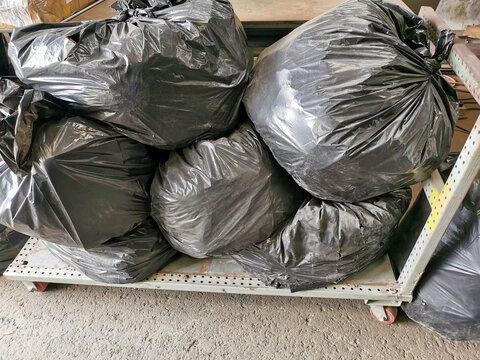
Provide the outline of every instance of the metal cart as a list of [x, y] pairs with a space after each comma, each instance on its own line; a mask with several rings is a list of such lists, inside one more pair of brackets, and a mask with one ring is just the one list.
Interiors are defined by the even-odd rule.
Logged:
[[[397, 278], [387, 255], [372, 264], [364, 271], [343, 282], [313, 290], [292, 293], [288, 290], [268, 287], [246, 272], [231, 258], [207, 259], [195, 259], [185, 256], [180, 257], [161, 271], [153, 275], [147, 280], [139, 283], [116, 285], [100, 283], [92, 280], [53, 257], [39, 239], [31, 238], [17, 257], [4, 273], [7, 280], [23, 281], [30, 291], [44, 291], [47, 283], [56, 283], [188, 291], [259, 295], [355, 299], [363, 300], [370, 307], [372, 316], [380, 322], [390, 324], [395, 320], [396, 308], [403, 302], [408, 302], [412, 300], [413, 291], [455, 213], [465, 196], [480, 168], [480, 116], [469, 135], [450, 176], [444, 184], [437, 170], [422, 186], [430, 202], [432, 211], [404, 267]], [[457, 37], [448, 61], [476, 101], [480, 103], [480, 61], [468, 47], [464, 40]], [[425, 20], [429, 28], [432, 40], [436, 39], [436, 34], [447, 27], [431, 8], [422, 7], [420, 14]]]

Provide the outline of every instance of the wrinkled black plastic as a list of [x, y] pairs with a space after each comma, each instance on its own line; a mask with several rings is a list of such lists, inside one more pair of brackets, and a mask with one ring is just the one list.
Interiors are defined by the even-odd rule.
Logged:
[[226, 0], [190, 0], [186, 1], [153, 1], [154, 7], [147, 7], [147, 1], [124, 1], [119, 4], [124, 10], [117, 18], [79, 23], [39, 24], [15, 29], [9, 47], [9, 54], [18, 77], [23, 82], [73, 104], [84, 111], [95, 112], [89, 115], [109, 123], [123, 134], [146, 144], [168, 149], [184, 146], [196, 140], [218, 136], [231, 130], [236, 126], [239, 108], [247, 84], [250, 67], [245, 34], [241, 24], [234, 14], [231, 4]]
[[19, 233], [0, 225], [0, 274], [4, 273], [3, 272], [19, 253], [29, 238], [30, 237]]
[[426, 28], [421, 19], [394, 5], [374, 0], [351, 0], [299, 27], [260, 54], [244, 99], [247, 111], [259, 133], [279, 163], [293, 176], [297, 183], [317, 198], [353, 202], [371, 198], [425, 179], [447, 156], [457, 116], [457, 102], [455, 92], [439, 74], [440, 61], [447, 56], [453, 42], [453, 32], [443, 32], [439, 40], [436, 54], [430, 54]]
[[14, 73], [13, 69], [10, 64], [7, 53], [8, 45], [7, 41], [5, 36], [1, 36], [0, 39], [0, 77], [2, 76], [13, 75]]
[[275, 162], [269, 151], [249, 124], [244, 124], [229, 136], [212, 141], [202, 141], [190, 147], [172, 153], [166, 164], [160, 166], [152, 186], [152, 215], [174, 248], [193, 257], [219, 256], [233, 253], [265, 239], [272, 234], [279, 225], [294, 213], [306, 195], [284, 171]]
[[40, 127], [32, 145], [30, 157], [30, 168], [17, 174], [10, 170], [4, 162], [0, 160], [0, 223], [19, 232], [64, 245], [74, 246], [95, 247], [114, 237], [121, 236], [138, 226], [149, 216], [150, 206], [149, 187], [157, 164], [146, 146], [120, 135], [105, 126], [77, 117], [55, 121], [50, 121]]
[[140, 226], [124, 236], [113, 239], [97, 247], [88, 250], [78, 247], [68, 247], [48, 242], [44, 242], [47, 248], [58, 258], [76, 269], [95, 281], [114, 284], [123, 284], [141, 281], [155, 273], [168, 264], [177, 252], [164, 240], [158, 227], [150, 217]]
[[[401, 305], [408, 317], [442, 336], [452, 340], [480, 340], [480, 185], [480, 176], [477, 176], [461, 206], [450, 224], [415, 290], [413, 302]], [[400, 226], [395, 239], [395, 245], [390, 252], [391, 257], [400, 272], [430, 213], [430, 204], [423, 193], [408, 213]]]
[[5, 77], [0, 79], [0, 155], [3, 159], [13, 171], [18, 172], [25, 167], [30, 153], [32, 140], [35, 136], [36, 131], [41, 124], [46, 121], [62, 117], [66, 111], [60, 105], [54, 102], [51, 96], [42, 92], [27, 88], [15, 78], [11, 77]]
[[267, 240], [238, 253], [232, 257], [246, 269], [268, 285], [280, 288], [289, 288], [293, 291], [312, 289], [329, 284], [336, 283], [362, 270], [387, 251], [393, 233], [407, 208], [411, 198], [411, 192], [408, 188], [394, 191], [379, 197], [356, 203], [344, 203], [320, 200], [315, 198], [305, 201], [292, 219]]
[[150, 11], [159, 10], [181, 4], [188, 0], [119, 0], [114, 3], [111, 7], [119, 11], [122, 11], [126, 9], [142, 9], [149, 8]]

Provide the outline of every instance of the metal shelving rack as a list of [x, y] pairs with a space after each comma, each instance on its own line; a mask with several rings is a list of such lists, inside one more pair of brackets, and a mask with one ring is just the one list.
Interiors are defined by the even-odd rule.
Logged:
[[[29, 290], [44, 290], [43, 283], [55, 283], [173, 290], [259, 295], [355, 299], [363, 300], [370, 306], [372, 315], [379, 321], [387, 323], [393, 322], [395, 315], [388, 307], [397, 307], [403, 302], [408, 302], [412, 300], [413, 291], [449, 224], [465, 196], [480, 168], [480, 116], [476, 122], [460, 154], [451, 174], [444, 184], [437, 170], [422, 186], [430, 202], [432, 211], [400, 275], [396, 278], [387, 254], [362, 272], [341, 283], [312, 290], [292, 293], [288, 290], [268, 287], [245, 271], [230, 258], [208, 259], [194, 259], [184, 255], [145, 281], [131, 284], [104, 284], [92, 280], [53, 257], [39, 239], [31, 238], [3, 275], [9, 280], [23, 281]], [[480, 61], [468, 48], [462, 39], [457, 37], [448, 61], [474, 98], [480, 103]], [[446, 25], [431, 8], [422, 7], [419, 14], [424, 18], [433, 40], [441, 29], [447, 29]]]

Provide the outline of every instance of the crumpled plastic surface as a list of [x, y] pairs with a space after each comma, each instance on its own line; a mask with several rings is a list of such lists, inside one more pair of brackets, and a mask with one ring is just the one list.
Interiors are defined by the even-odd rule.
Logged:
[[32, 140], [35, 136], [38, 128], [41, 124], [49, 120], [58, 119], [64, 115], [65, 111], [60, 104], [55, 102], [51, 96], [43, 92], [27, 88], [16, 79], [12, 77], [4, 77], [0, 79], [0, 155], [3, 159], [13, 171], [18, 172], [30, 166], [27, 163], [31, 150]]
[[[409, 318], [423, 325], [440, 335], [451, 340], [480, 340], [480, 200], [480, 176], [477, 176], [462, 204], [444, 235], [414, 292], [414, 300], [410, 303], [405, 303], [402, 308]], [[390, 252], [391, 257], [398, 270], [402, 269], [430, 213], [430, 206], [423, 192], [401, 223], [395, 239], [395, 245]]]
[[31, 15], [28, 10], [28, 0], [0, 0], [0, 26], [10, 28], [20, 26], [24, 26], [29, 25], [33, 23]]
[[353, 202], [370, 198], [425, 180], [448, 154], [458, 107], [455, 91], [439, 74], [440, 63], [448, 54], [453, 42], [453, 32], [442, 32], [435, 55], [430, 54], [427, 31], [421, 19], [395, 5], [373, 0], [350, 0], [297, 28], [288, 35], [262, 52], [257, 60], [244, 100], [247, 111], [257, 130], [277, 160], [303, 188], [317, 198]]
[[78, 247], [68, 247], [44, 241], [46, 246], [54, 256], [73, 267], [95, 281], [113, 284], [123, 284], [141, 281], [165, 267], [177, 253], [164, 239], [158, 227], [153, 219], [148, 218], [143, 224], [124, 236], [113, 239], [97, 247], [88, 250]]
[[121, 133], [143, 143], [165, 149], [182, 147], [200, 139], [216, 137], [229, 132], [236, 126], [240, 104], [247, 84], [250, 67], [245, 33], [229, 2], [225, 0], [189, 0], [167, 2], [175, 6], [168, 7], [156, 6], [147, 8], [145, 2], [135, 1], [136, 6], [124, 4], [124, 10], [117, 18], [79, 23], [38, 24], [14, 30], [9, 47], [9, 55], [16, 73], [22, 82], [69, 102], [82, 111], [89, 112], [90, 116], [113, 125]]
[[210, 141], [202, 141], [192, 146], [172, 153], [166, 163], [160, 166], [152, 186], [152, 215], [173, 247], [186, 254], [198, 258], [231, 254], [243, 249], [254, 243], [263, 241], [275, 231], [278, 226], [296, 211], [306, 195], [284, 171], [275, 162], [269, 151], [249, 124], [244, 123], [228, 137]]
[[121, 236], [137, 227], [149, 216], [150, 208], [149, 186], [153, 177], [157, 163], [150, 153], [148, 147], [118, 134], [114, 131], [100, 124], [78, 117], [74, 117], [46, 123], [40, 127], [32, 144], [28, 171], [22, 170], [16, 173], [9, 168], [5, 162], [0, 161], [0, 223], [19, 232], [63, 245], [93, 248], [115, 237]]
[[0, 276], [7, 267], [8, 267], [21, 250], [29, 238], [29, 236], [21, 234], [5, 227], [0, 225]]
[[289, 288], [292, 292], [317, 288], [329, 284], [334, 284], [362, 270], [386, 252], [398, 223], [408, 207], [411, 197], [411, 190], [407, 188], [394, 191], [379, 197], [356, 203], [344, 203], [321, 200], [314, 198], [305, 201], [292, 219], [267, 240], [233, 255], [234, 259], [247, 271], [253, 274], [267, 285], [279, 288]]

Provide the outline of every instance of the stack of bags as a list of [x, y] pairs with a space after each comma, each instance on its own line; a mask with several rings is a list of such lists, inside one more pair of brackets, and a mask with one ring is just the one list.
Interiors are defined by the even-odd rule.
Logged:
[[18, 78], [3, 78], [0, 83], [0, 155], [0, 224], [27, 235], [41, 238], [54, 254], [92, 278], [109, 283], [126, 283], [143, 280], [160, 269], [173, 258], [176, 252], [167, 242], [151, 216], [150, 189], [157, 167], [169, 155], [165, 150], [182, 147], [202, 139], [218, 137], [231, 132], [240, 121], [239, 111], [250, 69], [245, 33], [228, 2], [211, 0], [159, 1], [151, 8], [146, 1], [125, 1], [118, 3], [124, 9], [117, 18], [92, 22], [60, 24], [41, 24], [15, 29], [9, 45], [9, 57]]
[[244, 100], [246, 109], [256, 128], [278, 162], [309, 195], [294, 216], [265, 241], [240, 252], [233, 257], [267, 284], [301, 290], [337, 282], [364, 268], [385, 252], [400, 220], [408, 206], [411, 197], [409, 186], [428, 178], [447, 156], [457, 116], [457, 100], [455, 92], [439, 74], [440, 63], [447, 56], [453, 41], [453, 34], [446, 32], [441, 35], [434, 54], [430, 53], [427, 31], [421, 19], [397, 6], [379, 1], [365, 0], [352, 0], [304, 24], [261, 53], [254, 68]]
[[439, 75], [440, 63], [447, 55], [453, 40], [451, 33], [441, 35], [435, 54], [430, 54], [425, 27], [420, 19], [395, 6], [375, 0], [352, 0], [300, 27], [261, 53], [251, 75], [245, 34], [229, 3], [223, 0], [180, 0], [134, 1], [121, 1], [117, 5], [123, 10], [117, 18], [82, 23], [42, 24], [15, 30], [8, 51], [19, 81], [5, 79], [3, 102], [8, 114], [1, 123], [0, 224], [45, 240], [49, 249], [56, 255], [98, 281], [136, 282], [162, 267], [178, 251], [198, 258], [229, 255], [267, 284], [296, 291], [338, 282], [366, 267], [385, 252], [411, 198], [409, 185], [425, 180], [447, 156], [456, 118], [456, 93]]

